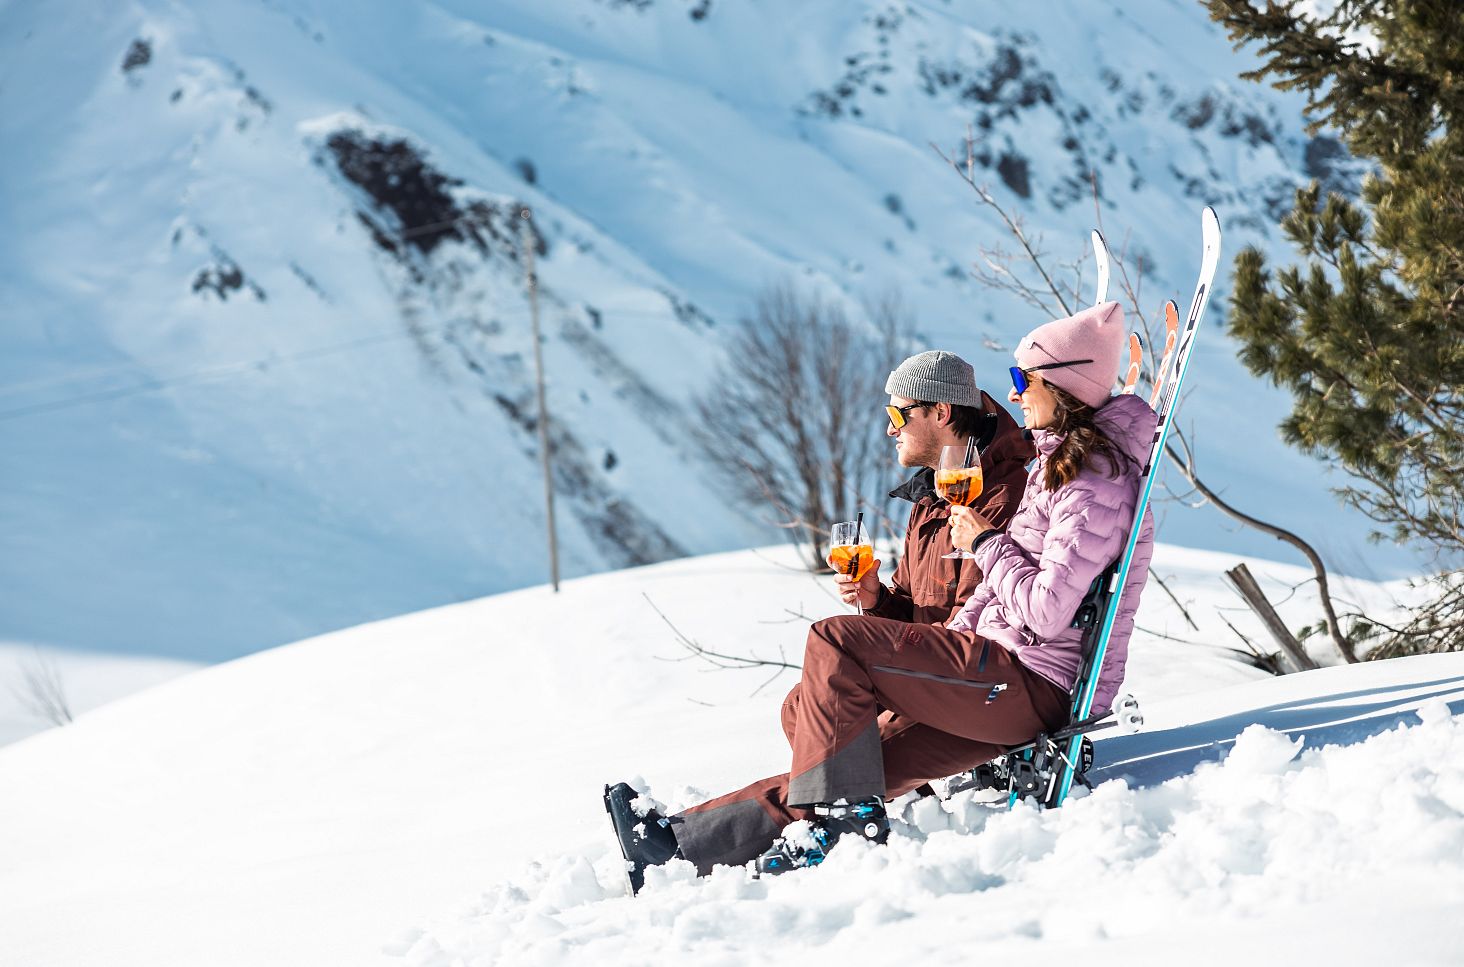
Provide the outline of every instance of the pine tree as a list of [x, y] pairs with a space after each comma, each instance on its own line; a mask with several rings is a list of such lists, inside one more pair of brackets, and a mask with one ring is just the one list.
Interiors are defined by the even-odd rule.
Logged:
[[1253, 246], [1237, 256], [1229, 325], [1249, 370], [1292, 392], [1294, 405], [1281, 427], [1286, 439], [1317, 456], [1334, 461], [1354, 479], [1337, 494], [1381, 525], [1373, 536], [1427, 547], [1443, 573], [1431, 584], [1433, 599], [1400, 628], [1376, 627], [1386, 638], [1373, 655], [1464, 649], [1464, 405], [1459, 392], [1464, 379], [1464, 4], [1454, 0], [1344, 0], [1325, 18], [1299, 12], [1297, 3], [1254, 5], [1243, 0], [1206, 0], [1213, 18], [1225, 26], [1237, 47], [1259, 44], [1263, 67], [1241, 76], [1305, 92], [1312, 133], [1327, 127], [1340, 133], [1354, 156], [1375, 164], [1356, 201], [1313, 185], [1298, 192], [1294, 209], [1280, 225], [1301, 256], [1301, 263], [1272, 270]]

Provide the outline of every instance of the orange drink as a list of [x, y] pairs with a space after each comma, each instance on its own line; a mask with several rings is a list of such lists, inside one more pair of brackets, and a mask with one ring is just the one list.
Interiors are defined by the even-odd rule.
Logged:
[[935, 480], [936, 490], [940, 497], [955, 505], [968, 506], [981, 494], [983, 487], [983, 474], [979, 464], [972, 467], [956, 469], [943, 468], [936, 471]]
[[872, 545], [867, 544], [839, 545], [831, 547], [829, 554], [829, 562], [836, 572], [852, 575], [856, 581], [862, 578], [869, 570], [873, 563]]

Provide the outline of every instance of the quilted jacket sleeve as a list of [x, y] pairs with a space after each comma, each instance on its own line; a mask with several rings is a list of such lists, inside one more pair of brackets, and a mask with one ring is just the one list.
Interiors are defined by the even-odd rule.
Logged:
[[1039, 561], [1034, 561], [1005, 533], [978, 546], [977, 558], [993, 596], [1041, 641], [1051, 639], [1070, 626], [1076, 611], [1093, 580], [1118, 557], [1124, 542], [1121, 501], [1114, 501], [1118, 489], [1084, 475], [1064, 486], [1054, 499]]

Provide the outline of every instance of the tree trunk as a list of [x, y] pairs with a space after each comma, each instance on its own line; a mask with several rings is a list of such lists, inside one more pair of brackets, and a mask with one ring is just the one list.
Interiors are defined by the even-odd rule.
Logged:
[[1313, 670], [1319, 667], [1306, 652], [1298, 640], [1294, 637], [1271, 605], [1246, 565], [1241, 563], [1225, 573], [1235, 589], [1262, 621], [1297, 671]]

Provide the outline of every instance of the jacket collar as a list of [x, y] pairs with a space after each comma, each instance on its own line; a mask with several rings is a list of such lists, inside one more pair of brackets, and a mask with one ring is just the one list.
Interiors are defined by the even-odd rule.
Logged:
[[934, 471], [927, 467], [920, 470], [897, 488], [889, 492], [888, 496], [893, 499], [902, 499], [915, 503], [930, 495], [934, 494]]

